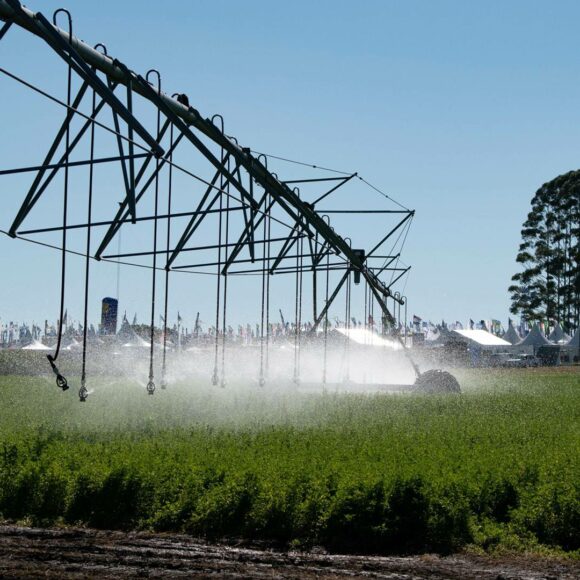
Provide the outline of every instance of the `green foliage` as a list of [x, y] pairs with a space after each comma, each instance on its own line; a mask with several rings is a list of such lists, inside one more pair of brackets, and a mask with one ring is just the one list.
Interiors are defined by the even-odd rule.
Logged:
[[512, 277], [513, 284], [508, 288], [512, 300], [511, 311], [515, 314], [520, 313], [529, 321], [548, 321], [561, 323], [566, 330], [575, 331], [580, 318], [580, 171], [571, 171], [543, 185], [533, 197], [530, 211], [521, 229], [522, 242], [515, 261], [523, 268]]
[[150, 397], [130, 384], [100, 384], [87, 404], [79, 404], [75, 397], [57, 391], [47, 379], [0, 378], [0, 517], [46, 525], [59, 523], [118, 529], [144, 529], [185, 532], [209, 538], [235, 537], [296, 546], [323, 545], [332, 550], [378, 553], [452, 552], [470, 544], [485, 550], [524, 550], [542, 545], [568, 551], [579, 551], [580, 525], [580, 397], [576, 376], [560, 372], [512, 370], [462, 376], [462, 396], [362, 395], [286, 395], [238, 389], [217, 390], [182, 384]]

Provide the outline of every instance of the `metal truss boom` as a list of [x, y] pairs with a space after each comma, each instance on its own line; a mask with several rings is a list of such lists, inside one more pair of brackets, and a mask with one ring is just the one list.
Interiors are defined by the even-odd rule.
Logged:
[[[249, 175], [295, 222], [299, 222], [304, 232], [309, 235], [314, 235], [313, 230], [335, 251], [345, 257], [353, 269], [360, 272], [375, 291], [385, 299], [394, 295], [367, 267], [364, 260], [353, 251], [348, 243], [330, 227], [314, 209], [312, 205], [302, 201], [298, 195], [269, 171], [259, 158], [254, 157], [249, 148], [244, 148], [225, 135], [211, 120], [203, 118], [196, 109], [170, 97], [115, 59], [94, 49], [75, 37], [48, 22], [42, 14], [33, 12], [23, 6], [16, 0], [0, 0], [0, 19], [15, 23], [42, 38], [75, 70], [148, 145], [157, 157], [165, 154], [158, 141], [149, 134], [110, 90], [96, 75], [93, 69], [101, 71], [112, 82], [124, 85], [152, 102], [207, 159], [228, 178], [253, 209], [259, 209], [257, 203], [233, 175], [229, 175], [190, 128], [195, 128], [232, 156], [235, 162], [246, 170]], [[96, 255], [100, 257], [110, 239], [109, 235], [107, 242], [103, 241]], [[355, 175], [351, 175], [339, 182], [339, 186]], [[130, 207], [128, 214], [132, 214]]]

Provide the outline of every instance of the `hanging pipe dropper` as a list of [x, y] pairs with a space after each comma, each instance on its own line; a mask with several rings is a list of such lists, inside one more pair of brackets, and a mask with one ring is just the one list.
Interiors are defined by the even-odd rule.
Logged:
[[55, 363], [55, 360], [52, 355], [47, 355], [47, 358], [56, 377], [56, 385], [64, 391], [68, 390], [69, 386], [68, 387], [67, 379], [60, 373], [58, 368]]
[[[156, 387], [154, 380], [154, 361], [155, 317], [156, 295], [156, 260], [158, 228], [159, 179], [159, 158], [156, 158], [155, 179], [154, 209], [153, 248], [152, 279], [151, 314], [150, 339], [149, 368], [148, 382], [146, 388], [148, 395], [154, 395]], [[157, 93], [161, 94], [161, 77], [159, 71], [152, 69], [147, 72], [145, 77], [148, 83], [150, 74], [156, 75], [157, 79]], [[159, 140], [161, 121], [161, 114], [158, 108], [157, 113], [157, 135]]]
[[[216, 288], [216, 303], [215, 326], [214, 361], [213, 371], [211, 381], [213, 386], [220, 385], [218, 368], [219, 346], [220, 310], [222, 266], [222, 226], [223, 200], [224, 182], [222, 176], [220, 180], [219, 197], [218, 229], [217, 236], [217, 265]], [[211, 123], [215, 125], [215, 119], [219, 120], [222, 134], [224, 133], [224, 121], [222, 115], [214, 115], [211, 119]], [[221, 163], [223, 167], [225, 159], [223, 147], [221, 153]], [[222, 386], [225, 386], [225, 382], [222, 381]]]
[[[55, 363], [59, 355], [61, 344], [63, 331], [65, 296], [66, 264], [67, 219], [68, 207], [68, 165], [70, 146], [70, 121], [66, 125], [65, 139], [66, 151], [65, 156], [66, 164], [64, 170], [63, 220], [62, 239], [61, 276], [60, 316], [57, 343], [54, 355], [46, 355], [49, 363], [56, 377], [56, 385], [64, 391], [69, 389], [67, 380], [60, 372]], [[56, 20], [59, 13], [65, 14], [68, 20], [69, 42], [72, 42], [72, 35], [73, 31], [71, 14], [65, 9], [57, 9], [53, 15], [53, 22], [56, 27]], [[72, 87], [72, 68], [69, 63], [67, 78], [67, 106], [70, 107]]]
[[[83, 322], [82, 364], [81, 377], [81, 386], [78, 393], [80, 402], [86, 402], [89, 394], [86, 384], [87, 339], [88, 329], [88, 314], [89, 292], [90, 266], [91, 233], [92, 225], [92, 210], [93, 188], [94, 164], [95, 138], [95, 126], [93, 122], [91, 126], [90, 137], [90, 156], [88, 194], [87, 223], [85, 270], [84, 309]], [[96, 107], [96, 94], [93, 90], [92, 101], [92, 114], [95, 115]], [[106, 54], [106, 47], [101, 44], [97, 44], [95, 49], [100, 46]]]
[[78, 393], [80, 402], [86, 402], [89, 393], [86, 387], [86, 379], [83, 378], [81, 382], [81, 386]]

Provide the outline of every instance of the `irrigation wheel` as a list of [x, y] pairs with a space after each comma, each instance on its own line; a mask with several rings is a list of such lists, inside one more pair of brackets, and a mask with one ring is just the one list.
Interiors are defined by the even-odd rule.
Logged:
[[414, 387], [416, 391], [431, 394], [454, 393], [461, 393], [460, 385], [455, 377], [451, 374], [449, 372], [437, 369], [432, 369], [420, 374], [415, 381]]

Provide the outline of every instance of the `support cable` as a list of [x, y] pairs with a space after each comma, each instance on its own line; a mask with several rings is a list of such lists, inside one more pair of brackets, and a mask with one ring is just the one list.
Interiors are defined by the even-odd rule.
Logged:
[[[413, 217], [407, 221], [405, 226], [400, 230], [395, 240], [390, 249], [387, 253], [383, 265], [379, 269], [379, 273], [387, 269], [387, 268], [393, 260], [391, 258], [395, 256], [398, 264], [398, 259], [404, 248], [411, 225], [413, 221]], [[395, 252], [401, 238], [402, 237], [403, 239], [396, 255]], [[397, 268], [396, 264], [394, 267]]]
[[298, 161], [283, 157], [267, 153], [259, 152], [251, 149], [251, 153], [257, 155], [282, 161], [294, 164], [308, 167], [347, 176], [351, 175], [352, 172], [347, 172], [317, 165], [305, 162]]
[[311, 163], [304, 162], [270, 154], [251, 150], [252, 153], [261, 155], [267, 158], [270, 158], [297, 165], [308, 167], [341, 175], [350, 176], [356, 176], [358, 179], [383, 197], [391, 201], [406, 211], [410, 211], [410, 210], [390, 196], [356, 173], [348, 172], [340, 170], [329, 168]]
[[394, 277], [397, 270], [395, 269], [399, 267], [399, 263], [402, 263], [402, 260], [400, 260], [400, 253], [401, 253], [406, 242], [408, 232], [409, 232], [411, 221], [409, 221], [409, 223], [405, 231], [404, 237], [399, 251], [399, 255], [396, 260], [391, 276], [388, 287], [389, 286], [393, 283], [393, 281]]
[[[8, 237], [50, 249], [60, 252], [62, 251], [62, 247], [60, 246], [36, 240], [19, 235], [13, 236], [6, 230], [0, 229], [0, 233]], [[89, 255], [89, 258], [98, 261], [116, 265], [120, 264], [126, 266], [140, 268], [150, 270], [154, 268], [150, 265], [137, 263], [104, 258], [100, 260], [96, 260], [93, 256]], [[193, 275], [216, 276], [216, 272], [182, 270], [171, 270], [174, 272]], [[81, 252], [73, 250], [67, 248], [67, 254], [83, 258], [87, 257], [86, 252]], [[164, 268], [156, 267], [157, 270], [164, 271]]]

